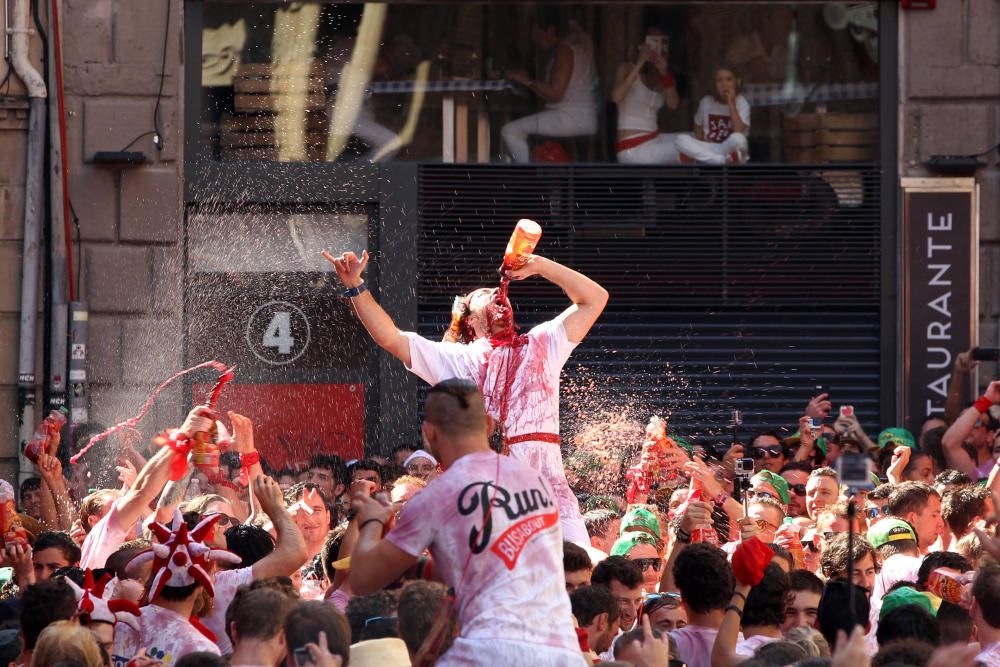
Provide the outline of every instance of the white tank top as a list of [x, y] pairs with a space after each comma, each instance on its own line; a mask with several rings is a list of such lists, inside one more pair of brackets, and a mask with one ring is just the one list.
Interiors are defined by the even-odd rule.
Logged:
[[592, 52], [581, 44], [568, 41], [564, 41], [565, 44], [571, 48], [573, 55], [573, 61], [571, 77], [561, 100], [547, 105], [548, 109], [580, 108], [584, 107], [590, 110], [596, 110], [596, 73]]
[[650, 90], [638, 75], [627, 94], [618, 107], [617, 124], [619, 130], [639, 130], [647, 132], [653, 132], [658, 130], [657, 113], [664, 104], [665, 98], [663, 92]]

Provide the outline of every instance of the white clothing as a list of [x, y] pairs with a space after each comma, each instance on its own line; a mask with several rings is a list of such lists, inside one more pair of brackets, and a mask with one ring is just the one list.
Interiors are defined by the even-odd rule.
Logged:
[[921, 558], [903, 554], [895, 554], [884, 561], [880, 570], [876, 575], [870, 600], [870, 616], [871, 632], [873, 636], [877, 628], [883, 597], [897, 583], [903, 581], [916, 582], [919, 568], [922, 562]]
[[539, 135], [557, 137], [571, 137], [595, 134], [597, 130], [597, 109], [577, 107], [576, 108], [552, 109], [518, 119], [505, 124], [501, 131], [504, 142], [513, 160], [519, 163], [526, 163], [530, 161], [530, 152], [528, 141], [529, 135]]
[[[721, 143], [702, 141], [688, 135], [682, 135], [677, 138], [676, 147], [678, 152], [688, 156], [700, 163], [721, 165], [731, 162], [743, 162], [747, 153], [748, 144], [745, 136], [741, 133], [732, 133]], [[735, 153], [737, 160], [730, 159]]]
[[81, 549], [81, 556], [80, 567], [84, 569], [93, 569], [104, 568], [108, 557], [114, 553], [125, 542], [129, 539], [129, 530], [132, 526], [121, 526], [118, 516], [119, 512], [118, 505], [123, 500], [119, 499], [112, 503], [111, 507], [107, 514], [96, 523], [87, 535]]
[[[717, 101], [712, 95], [703, 97], [700, 102], [694, 118], [695, 126], [702, 126], [705, 141], [713, 143], [721, 143], [734, 132], [732, 124], [730, 111], [728, 105]], [[750, 123], [750, 105], [744, 96], [738, 94], [735, 100], [738, 114], [742, 122], [746, 125], [748, 134]]]
[[680, 157], [678, 147], [679, 138], [685, 137], [694, 138], [685, 133], [660, 133], [658, 136], [632, 148], [616, 152], [617, 162], [625, 164], [676, 164], [680, 162]]
[[982, 649], [980, 653], [976, 656], [976, 660], [985, 667], [1000, 667], [1000, 642], [994, 642], [994, 643], [981, 647]]
[[573, 62], [571, 76], [563, 95], [559, 101], [546, 104], [546, 108], [557, 110], [575, 108], [585, 108], [594, 109], [596, 105], [596, 99], [597, 77], [592, 48], [581, 42], [567, 40], [562, 43], [571, 49], [573, 56]]
[[738, 642], [735, 650], [736, 654], [747, 657], [753, 657], [757, 649], [761, 646], [778, 640], [780, 638], [771, 637], [760, 635], [754, 635]]
[[[683, 628], [669, 632], [676, 644], [681, 660], [686, 663], [688, 667], [711, 667], [711, 656], [718, 629], [692, 625], [688, 625]], [[740, 635], [738, 641], [742, 641], [742, 635]]]
[[559, 101], [547, 104], [544, 111], [506, 123], [501, 130], [502, 138], [513, 160], [519, 163], [526, 163], [530, 161], [529, 135], [539, 135], [557, 137], [571, 137], [589, 135], [597, 133], [596, 71], [592, 50], [582, 43], [572, 43], [564, 42], [573, 52], [573, 63], [571, 77], [563, 96]]
[[476, 665], [487, 665], [491, 667], [498, 665], [529, 665], [549, 667], [581, 667], [588, 664], [578, 646], [574, 649], [557, 648], [543, 645], [497, 639], [486, 640], [458, 637], [452, 646], [436, 663], [437, 667], [462, 667]]
[[242, 586], [251, 584], [253, 580], [252, 566], [231, 570], [222, 570], [217, 572], [214, 579], [215, 596], [210, 614], [201, 619], [201, 623], [216, 636], [216, 643], [222, 655], [230, 655], [234, 649], [226, 632], [225, 621], [226, 612], [238, 589]]
[[148, 605], [142, 608], [142, 615], [138, 619], [141, 631], [137, 633], [126, 624], [118, 623], [115, 629], [114, 656], [134, 657], [140, 648], [146, 648], [151, 656], [160, 661], [164, 667], [171, 667], [183, 656], [190, 653], [201, 651], [220, 654], [219, 648], [191, 624], [189, 620], [170, 610], [156, 605]]
[[664, 92], [648, 88], [643, 82], [641, 76], [637, 76], [622, 102], [618, 104], [617, 125], [618, 130], [635, 130], [647, 132], [654, 132], [658, 131], [657, 115], [665, 102]]
[[[475, 647], [482, 649], [482, 642], [499, 642], [527, 651], [547, 647], [572, 652], [581, 656], [561, 566], [562, 535], [558, 525], [559, 513], [551, 488], [537, 471], [514, 459], [488, 451], [463, 456], [407, 503], [386, 539], [416, 559], [429, 549], [437, 572], [446, 584], [455, 589], [461, 639], [474, 640]], [[475, 654], [495, 662], [499, 654], [480, 650]], [[542, 664], [535, 661], [512, 660], [504, 664]]]
[[[693, 137], [679, 137], [677, 143], [678, 150], [698, 162], [710, 164], [726, 164], [732, 154], [736, 154], [738, 162], [744, 162], [748, 159], [746, 133], [734, 132], [728, 105], [718, 102], [713, 96], [709, 95], [701, 99], [694, 118], [695, 125], [702, 128], [705, 140], [699, 140]], [[750, 105], [744, 96], [738, 95], [735, 100], [737, 112], [748, 133], [750, 125]]]
[[[503, 428], [507, 438], [536, 433], [559, 434], [559, 378], [562, 367], [577, 344], [569, 341], [563, 323], [557, 319], [542, 323], [527, 332], [527, 345], [517, 350], [507, 347], [498, 349], [496, 354], [521, 356], [509, 390], [508, 416]], [[488, 339], [482, 338], [468, 344], [429, 341], [413, 332], [405, 332], [409, 342], [411, 365], [407, 368], [431, 385], [452, 378], [462, 378], [474, 381], [483, 391], [487, 410], [494, 418], [499, 419], [506, 381], [495, 369], [491, 372], [488, 363], [493, 349]], [[528, 441], [511, 446], [511, 456], [525, 462], [544, 475], [558, 500], [563, 532], [567, 540], [582, 545], [590, 543], [577, 500], [566, 482], [559, 444]]]

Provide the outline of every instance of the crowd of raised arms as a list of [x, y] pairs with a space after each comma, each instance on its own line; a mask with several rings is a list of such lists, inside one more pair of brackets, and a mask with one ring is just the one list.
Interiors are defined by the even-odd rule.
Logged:
[[[1000, 381], [993, 381], [973, 404], [962, 407], [961, 388], [974, 362], [959, 354], [947, 407], [911, 432], [898, 427], [867, 434], [851, 407], [824, 393], [803, 397], [802, 418], [782, 431], [759, 433], [733, 445], [697, 444], [654, 415], [647, 424], [619, 420], [589, 424], [561, 440], [557, 413], [560, 368], [602, 312], [609, 294], [587, 277], [535, 254], [506, 275], [513, 280], [540, 277], [561, 287], [571, 303], [564, 312], [522, 334], [514, 324], [507, 289], [480, 289], [458, 300], [444, 342], [399, 330], [366, 289], [362, 277], [368, 257], [346, 253], [331, 260], [361, 321], [376, 342], [431, 385], [424, 403], [420, 445], [400, 444], [388, 455], [349, 461], [324, 453], [276, 470], [257, 451], [252, 416], [195, 407], [181, 425], [148, 442], [124, 430], [99, 442], [72, 466], [67, 461], [99, 428], [78, 427], [69, 443], [53, 432], [37, 456], [37, 477], [0, 483], [10, 499], [2, 513], [4, 581], [0, 606], [0, 663], [40, 667], [157, 667], [393, 665], [545, 665], [632, 664], [641, 667], [768, 665], [899, 665], [953, 667], [1000, 665], [1000, 551], [994, 494], [1000, 493]], [[215, 462], [199, 457], [199, 442], [229, 432], [228, 450]], [[848, 459], [863, 471], [845, 484]]]

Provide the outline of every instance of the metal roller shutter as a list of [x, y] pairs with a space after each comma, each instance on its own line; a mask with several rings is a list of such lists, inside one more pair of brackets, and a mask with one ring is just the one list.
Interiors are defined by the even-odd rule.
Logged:
[[[588, 165], [559, 166], [423, 165], [419, 168], [418, 298], [421, 333], [437, 338], [446, 325], [452, 297], [477, 286], [493, 284], [503, 248], [517, 218], [528, 217], [541, 222], [544, 232], [538, 252], [582, 271], [604, 285], [612, 295], [607, 310], [564, 370], [562, 409], [564, 437], [583, 421], [625, 411], [644, 422], [652, 412], [668, 413], [678, 432], [709, 438], [727, 438], [730, 409], [742, 409], [746, 431], [794, 424], [817, 384], [829, 386], [836, 404], [853, 404], [868, 430], [877, 428], [879, 387], [880, 225], [878, 168], [868, 164], [813, 167], [795, 165], [677, 168]], [[539, 279], [516, 283], [510, 292], [523, 328], [557, 313], [567, 303], [557, 288]]]

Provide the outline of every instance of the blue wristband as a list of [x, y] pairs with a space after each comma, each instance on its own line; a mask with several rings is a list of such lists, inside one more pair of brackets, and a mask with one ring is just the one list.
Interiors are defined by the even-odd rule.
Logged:
[[367, 291], [368, 287], [366, 283], [362, 283], [361, 285], [346, 290], [341, 294], [345, 298], [353, 298]]

